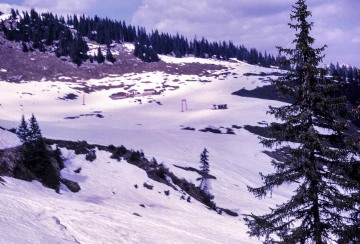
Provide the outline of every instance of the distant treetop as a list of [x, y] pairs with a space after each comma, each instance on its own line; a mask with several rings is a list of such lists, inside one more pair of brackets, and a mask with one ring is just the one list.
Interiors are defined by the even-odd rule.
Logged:
[[[42, 52], [49, 50], [55, 47], [55, 53], [57, 57], [64, 57], [69, 56], [73, 62], [79, 65], [91, 58], [87, 54], [88, 47], [85, 41], [85, 38], [98, 43], [109, 47], [113, 42], [120, 43], [129, 42], [135, 44], [135, 48], [134, 55], [142, 60], [146, 62], [155, 62], [160, 60], [157, 54], [172, 55], [179, 58], [189, 55], [201, 58], [215, 58], [221, 60], [235, 59], [253, 64], [267, 67], [274, 66], [278, 66], [282, 57], [275, 57], [265, 52], [264, 54], [254, 48], [248, 49], [242, 45], [236, 46], [231, 41], [211, 42], [204, 38], [200, 40], [195, 39], [190, 41], [181, 34], [171, 35], [167, 33], [161, 33], [157, 30], [147, 33], [145, 28], [128, 25], [123, 21], [116, 21], [105, 18], [101, 18], [95, 15], [93, 18], [83, 15], [68, 15], [66, 19], [62, 16], [58, 16], [49, 12], [39, 14], [33, 8], [29, 13], [26, 11], [21, 14], [16, 10], [12, 9], [10, 18], [0, 24], [0, 29], [8, 40], [12, 41], [23, 42], [22, 47], [24, 51], [33, 51], [37, 49]], [[108, 61], [115, 62], [115, 58], [111, 55], [111, 49], [108, 49], [107, 54]]]

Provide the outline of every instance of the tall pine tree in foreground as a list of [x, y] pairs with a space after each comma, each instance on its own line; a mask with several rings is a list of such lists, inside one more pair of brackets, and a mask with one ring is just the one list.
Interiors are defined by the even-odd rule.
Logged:
[[322, 60], [325, 47], [319, 48], [313, 48], [314, 39], [309, 35], [313, 24], [307, 20], [311, 13], [307, 8], [306, 0], [298, 0], [294, 6], [290, 17], [293, 22], [288, 25], [297, 31], [293, 42], [295, 46], [292, 50], [278, 47], [280, 54], [287, 54], [291, 69], [286, 75], [273, 82], [282, 93], [294, 99], [292, 104], [280, 107], [270, 107], [269, 113], [275, 116], [280, 122], [269, 125], [270, 138], [265, 138], [261, 141], [263, 145], [269, 148], [279, 147], [277, 151], [287, 154], [280, 160], [273, 160], [272, 164], [276, 172], [266, 175], [261, 174], [264, 185], [260, 187], [248, 187], [250, 192], [259, 198], [263, 198], [277, 187], [290, 184], [296, 188], [289, 200], [270, 209], [270, 213], [262, 215], [248, 214], [244, 219], [249, 228], [250, 236], [264, 237], [264, 243], [359, 243], [359, 205], [359, 171], [358, 152], [355, 141], [348, 133], [350, 112], [347, 111], [346, 99], [338, 95], [340, 84], [326, 77], [324, 73], [318, 66]]

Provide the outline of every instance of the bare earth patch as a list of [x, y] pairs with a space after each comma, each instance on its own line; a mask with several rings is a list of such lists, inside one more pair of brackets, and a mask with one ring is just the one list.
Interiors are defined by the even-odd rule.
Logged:
[[0, 31], [0, 55], [1, 59], [0, 64], [0, 80], [10, 82], [51, 80], [72, 82], [102, 78], [111, 75], [123, 75], [129, 73], [138, 73], [158, 71], [175, 75], [184, 75], [211, 76], [211, 71], [226, 69], [221, 65], [195, 63], [175, 64], [166, 63], [162, 61], [154, 63], [146, 63], [139, 60], [130, 52], [121, 45], [117, 44], [113, 49], [120, 53], [114, 56], [117, 60], [114, 64], [108, 63], [99, 64], [95, 62], [91, 63], [88, 61], [79, 67], [77, 65], [70, 62], [65, 58], [57, 58], [53, 52], [47, 51], [44, 54], [38, 51], [23, 53], [20, 42], [11, 42], [6, 40]]

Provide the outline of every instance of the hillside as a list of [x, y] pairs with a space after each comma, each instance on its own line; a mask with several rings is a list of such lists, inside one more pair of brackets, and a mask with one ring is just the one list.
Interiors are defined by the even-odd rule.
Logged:
[[[213, 64], [210, 68], [208, 64], [185, 65], [173, 64], [169, 65], [164, 62], [148, 63], [143, 62], [135, 58], [132, 53], [134, 48], [127, 45], [114, 44], [111, 49], [118, 61], [113, 64], [108, 62], [102, 64], [86, 62], [80, 67], [66, 59], [58, 59], [53, 52], [41, 52], [37, 51], [31, 52], [22, 52], [21, 43], [17, 42], [12, 42], [5, 39], [2, 32], [0, 32], [0, 55], [3, 61], [0, 64], [0, 79], [4, 81], [14, 82], [25, 81], [41, 81], [39, 80], [55, 81], [64, 80], [64, 77], [71, 77], [71, 81], [78, 81], [92, 79], [97, 79], [105, 77], [111, 74], [123, 75], [129, 73], [134, 73], [149, 72], [156, 70], [169, 73], [194, 74], [200, 74], [205, 72], [209, 69], [221, 69]], [[89, 42], [89, 46], [93, 47], [89, 52], [100, 46], [104, 49], [105, 46]]]
[[11, 10], [10, 15], [0, 15], [0, 199], [0, 243], [256, 243], [265, 242], [306, 243], [358, 243], [359, 237], [360, 170], [358, 129], [360, 109], [358, 96], [360, 74], [358, 68], [348, 65], [331, 64], [321, 67], [326, 46], [314, 48], [314, 38], [309, 34], [314, 22], [306, 21], [311, 15], [305, 0], [300, 0], [293, 7], [289, 27], [295, 30], [294, 48], [278, 47], [279, 53], [277, 57], [227, 41], [209, 42], [204, 38], [189, 40], [180, 34], [173, 35], [130, 25], [106, 18], [77, 15], [58, 16], [53, 14]]
[[[260, 214], [292, 195], [293, 188], [285, 186], [274, 191], [271, 198], [259, 200], [247, 191], [247, 186], [257, 186], [262, 183], [258, 172], [272, 172], [270, 153], [264, 151], [255, 132], [265, 124], [275, 120], [266, 113], [269, 105], [276, 106], [283, 104], [277, 95], [269, 94], [270, 79], [281, 75], [281, 70], [256, 66], [233, 59], [227, 61], [197, 58], [190, 56], [181, 58], [159, 55], [161, 61], [154, 63], [145, 63], [133, 56], [134, 45], [130, 43], [114, 43], [111, 47], [117, 60], [114, 64], [106, 62], [101, 64], [86, 62], [79, 67], [65, 59], [59, 59], [51, 52], [22, 52], [20, 44], [2, 39], [0, 50], [12, 62], [1, 62], [0, 126], [10, 129], [17, 127], [22, 114], [28, 119], [34, 113], [39, 121], [44, 136], [49, 139], [91, 143], [101, 145], [95, 148], [96, 160], [89, 162], [84, 154], [78, 154], [73, 150], [59, 145], [65, 160], [65, 168], [60, 172], [63, 178], [77, 182], [82, 189], [77, 193], [73, 193], [62, 183], [59, 194], [45, 187], [37, 181], [26, 182], [7, 177], [1, 177], [0, 192], [1, 216], [7, 216], [0, 223], [7, 231], [0, 234], [0, 243], [44, 243], [49, 240], [62, 243], [82, 243], [95, 242], [118, 243], [175, 243], [258, 243], [257, 239], [249, 238], [242, 214], [253, 213]], [[210, 181], [212, 195], [217, 206], [237, 215], [232, 217], [224, 211], [220, 214], [210, 210], [178, 187], [172, 187], [172, 182], [166, 177], [168, 183], [155, 181], [143, 170], [123, 158], [119, 161], [111, 157], [110, 153], [100, 149], [110, 145], [118, 146], [123, 145], [130, 150], [144, 152], [147, 161], [155, 159], [179, 178], [198, 186], [200, 153], [206, 148], [209, 152], [210, 172], [213, 177]], [[0, 136], [0, 149], [18, 146], [19, 142], [15, 136], [5, 131]], [[227, 109], [214, 109], [226, 105]]]
[[[239, 217], [233, 217], [207, 210], [204, 205], [194, 200], [190, 203], [181, 199], [182, 193], [150, 179], [138, 168], [109, 158], [106, 152], [96, 151], [97, 159], [92, 163], [66, 149], [62, 149], [67, 164], [61, 175], [79, 183], [82, 190], [78, 193], [70, 193], [63, 187], [59, 194], [40, 186], [37, 182], [28, 183], [4, 177], [6, 182], [1, 186], [2, 216], [10, 216], [0, 224], [9, 231], [0, 235], [1, 242], [40, 243], [50, 239], [62, 242], [105, 242], [112, 243], [121, 240], [125, 243], [158, 243], [159, 238], [164, 243], [178, 242], [191, 243], [255, 243], [255, 239], [248, 239], [241, 214], [252, 212], [262, 212], [289, 193], [285, 188], [273, 194], [273, 198], [263, 201], [256, 200], [247, 190], [246, 185], [260, 184], [259, 171], [270, 172], [269, 157], [263, 153], [257, 137], [244, 129], [244, 125], [256, 125], [273, 119], [266, 115], [268, 104], [279, 105], [281, 102], [230, 95], [242, 88], [251, 89], [268, 84], [268, 77], [277, 70], [263, 68], [236, 61], [221, 61], [188, 57], [179, 59], [160, 55], [161, 61], [155, 64], [145, 64], [130, 57], [122, 62], [128, 62], [130, 67], [142, 67], [141, 71], [132, 69], [106, 73], [94, 77], [90, 79], [81, 71], [85, 65], [79, 68], [60, 60], [64, 66], [62, 76], [51, 75], [39, 82], [28, 79], [14, 83], [1, 82], [0, 125], [9, 128], [16, 127], [22, 114], [29, 118], [33, 112], [37, 117], [45, 137], [49, 138], [88, 142], [103, 145], [123, 145], [130, 149], [142, 150], [149, 159], [154, 157], [178, 176], [198, 185], [198, 174], [183, 169], [188, 167], [199, 168], [199, 155], [205, 147], [209, 150], [210, 171], [217, 179], [210, 182], [217, 205], [237, 213]], [[15, 71], [2, 62], [0, 68], [17, 75], [22, 69]], [[213, 104], [227, 104], [228, 110], [213, 110]], [[130, 52], [132, 45], [126, 44], [117, 48]], [[127, 94], [129, 90], [135, 90], [133, 94], [123, 97], [111, 96], [115, 94]], [[26, 231], [21, 231], [18, 226], [19, 221], [26, 227]], [[154, 190], [143, 188], [144, 183], [152, 185]], [[109, 64], [102, 64], [101, 67], [115, 68]], [[59, 72], [49, 68], [49, 75]], [[256, 76], [261, 73], [269, 73], [268, 76]], [[187, 109], [181, 106], [185, 98]], [[73, 172], [81, 166], [81, 173]], [[165, 196], [164, 191], [170, 191], [170, 196]], [[156, 93], [146, 93], [151, 90]], [[38, 224], [30, 225], [34, 221]]]

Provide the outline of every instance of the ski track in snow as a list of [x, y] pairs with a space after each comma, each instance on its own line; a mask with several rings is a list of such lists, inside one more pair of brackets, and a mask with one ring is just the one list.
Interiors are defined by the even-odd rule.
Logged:
[[[204, 78], [212, 82], [199, 82], [205, 77], [173, 75], [156, 72], [107, 77], [99, 80], [92, 80], [75, 83], [65, 82], [28, 82], [17, 84], [0, 81], [1, 96], [0, 101], [0, 127], [16, 128], [23, 113], [29, 119], [32, 113], [36, 116], [45, 137], [109, 145], [124, 146], [130, 149], [143, 150], [148, 159], [155, 157], [159, 163], [164, 163], [172, 172], [197, 184], [197, 174], [179, 169], [173, 165], [198, 168], [200, 154], [205, 146], [209, 151], [210, 173], [218, 178], [211, 181], [211, 191], [215, 196], [215, 201], [218, 206], [230, 209], [240, 214], [236, 218], [210, 211], [201, 204], [193, 200], [189, 203], [181, 199], [182, 193], [149, 179], [144, 171], [124, 162], [110, 159], [108, 153], [97, 151], [97, 159], [91, 163], [86, 161], [83, 155], [77, 156], [71, 151], [62, 149], [67, 166], [61, 173], [66, 178], [79, 182], [82, 189], [78, 194], [71, 193], [63, 186], [60, 195], [43, 187], [37, 182], [27, 182], [5, 177], [5, 185], [0, 184], [0, 243], [231, 243], [258, 243], [257, 238], [249, 238], [241, 214], [266, 212], [270, 207], [289, 196], [292, 189], [282, 187], [266, 200], [258, 200], [247, 191], [247, 185], [256, 186], [261, 183], [258, 172], [271, 172], [270, 158], [264, 154], [258, 138], [244, 129], [234, 129], [235, 135], [205, 133], [198, 130], [211, 126], [215, 128], [250, 125], [255, 125], [263, 121], [272, 122], [273, 118], [266, 114], [269, 105], [278, 106], [281, 102], [235, 96], [230, 94], [242, 88], [251, 89], [267, 84], [258, 76], [243, 76], [244, 73], [271, 73], [275, 70], [253, 66], [240, 62], [228, 62], [191, 58], [178, 59], [162, 56], [163, 61], [170, 63], [185, 63], [199, 62], [225, 65], [230, 73], [225, 77], [224, 70], [213, 72], [215, 76]], [[178, 89], [167, 88], [162, 94], [114, 100], [108, 96], [125, 90], [121, 87], [84, 94], [75, 88], [83, 86], [118, 85], [130, 86], [141, 92], [159, 87], [166, 79], [168, 85], [177, 85]], [[17, 146], [21, 142], [12, 134], [0, 129], [0, 149]], [[228, 104], [229, 110], [212, 110], [213, 104]], [[59, 99], [70, 93], [78, 94], [78, 98], [74, 100]], [[181, 99], [187, 100], [188, 111], [181, 112]], [[144, 181], [154, 186], [153, 191], [143, 187]], [[93, 116], [79, 116], [87, 114], [102, 114], [104, 118]], [[193, 127], [195, 131], [181, 130], [185, 127]], [[79, 167], [83, 168], [78, 175], [73, 172]], [[164, 194], [165, 190], [170, 190], [169, 197]], [[142, 104], [135, 100], [141, 98]], [[78, 116], [76, 119], [64, 119]]]

